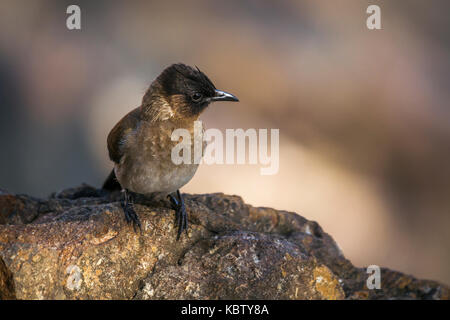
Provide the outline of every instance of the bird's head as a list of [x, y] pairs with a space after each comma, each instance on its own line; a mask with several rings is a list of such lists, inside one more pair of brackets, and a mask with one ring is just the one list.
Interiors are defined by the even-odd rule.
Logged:
[[148, 111], [161, 120], [168, 119], [172, 117], [179, 118], [197, 118], [200, 114], [210, 103], [218, 101], [239, 101], [237, 97], [229, 93], [216, 89], [214, 85], [208, 77], [201, 71], [197, 67], [193, 68], [184, 64], [174, 64], [168, 67], [159, 75], [150, 88], [143, 100], [143, 105], [149, 105]]

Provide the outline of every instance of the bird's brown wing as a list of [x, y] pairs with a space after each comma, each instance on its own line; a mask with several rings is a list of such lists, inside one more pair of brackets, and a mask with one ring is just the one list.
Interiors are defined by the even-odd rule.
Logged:
[[107, 140], [109, 155], [110, 159], [116, 163], [120, 163], [120, 161], [123, 155], [123, 150], [122, 146], [124, 142], [126, 135], [136, 128], [140, 120], [140, 106], [130, 112], [121, 119], [114, 127], [109, 134]]

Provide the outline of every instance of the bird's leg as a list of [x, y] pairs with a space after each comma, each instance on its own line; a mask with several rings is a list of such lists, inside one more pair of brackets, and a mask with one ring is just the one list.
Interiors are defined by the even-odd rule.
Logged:
[[133, 227], [136, 232], [136, 225], [141, 231], [141, 224], [139, 218], [136, 213], [133, 206], [134, 195], [135, 194], [125, 189], [121, 190], [124, 194], [124, 201], [122, 205], [127, 223], [133, 223]]
[[175, 225], [178, 226], [177, 239], [178, 241], [181, 235], [181, 234], [185, 229], [187, 234], [188, 223], [187, 214], [183, 198], [179, 190], [177, 190], [176, 195], [170, 194], [168, 196], [170, 200], [172, 207], [175, 211]]

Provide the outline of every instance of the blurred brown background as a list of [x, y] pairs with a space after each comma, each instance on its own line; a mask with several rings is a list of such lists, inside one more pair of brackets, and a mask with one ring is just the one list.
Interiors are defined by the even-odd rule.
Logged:
[[[378, 1], [262, 1], [75, 1], [10, 1], [0, 0], [0, 187], [15, 192], [39, 196], [84, 182], [99, 186], [112, 166], [107, 157], [106, 136], [114, 124], [127, 112], [138, 105], [147, 87], [165, 66], [175, 62], [197, 65], [211, 77], [217, 87], [236, 94], [242, 102], [213, 105], [202, 117], [207, 127], [224, 128], [280, 128], [280, 170], [276, 176], [260, 176], [258, 166], [202, 165], [194, 179], [181, 191], [195, 193], [223, 192], [240, 195], [250, 204], [294, 211], [318, 222], [336, 239], [346, 256], [359, 266], [377, 264], [450, 284], [450, 112], [449, 107], [450, 51], [450, 1]], [[371, 31], [366, 28], [366, 9], [369, 4], [380, 4], [383, 30]], [[67, 6], [75, 3], [81, 6], [82, 31], [66, 30]]]

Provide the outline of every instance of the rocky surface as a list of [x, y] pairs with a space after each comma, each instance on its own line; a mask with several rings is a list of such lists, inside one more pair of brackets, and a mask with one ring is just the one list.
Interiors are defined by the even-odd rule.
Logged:
[[0, 190], [0, 299], [449, 299], [449, 287], [433, 281], [419, 280], [399, 272], [381, 269], [381, 290], [369, 290], [366, 286], [367, 274], [363, 268], [356, 268], [346, 259], [332, 238], [315, 222], [309, 221], [297, 214], [268, 208], [256, 208], [244, 203], [240, 197], [220, 194], [185, 195], [189, 219], [189, 231], [177, 242], [173, 223], [174, 213], [165, 202], [155, 202], [141, 198], [136, 201], [135, 207], [142, 224], [142, 232], [136, 232], [125, 221], [120, 203], [121, 193], [109, 193], [85, 185], [54, 194], [47, 199], [38, 199], [23, 195], [14, 195]]

